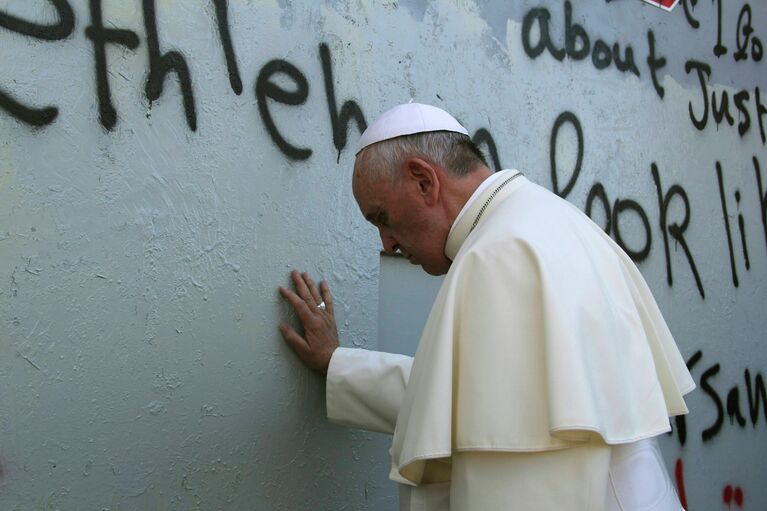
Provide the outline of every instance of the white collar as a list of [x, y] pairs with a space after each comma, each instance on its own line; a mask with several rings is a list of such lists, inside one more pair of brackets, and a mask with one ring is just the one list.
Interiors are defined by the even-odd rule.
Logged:
[[454, 221], [448, 234], [444, 251], [446, 256], [452, 261], [466, 238], [474, 227], [475, 220], [479, 220], [477, 216], [484, 208], [482, 198], [493, 195], [494, 185], [503, 185], [506, 181], [515, 176], [521, 174], [518, 170], [511, 169], [501, 171], [497, 172], [487, 178], [481, 183], [470, 197], [461, 210]]

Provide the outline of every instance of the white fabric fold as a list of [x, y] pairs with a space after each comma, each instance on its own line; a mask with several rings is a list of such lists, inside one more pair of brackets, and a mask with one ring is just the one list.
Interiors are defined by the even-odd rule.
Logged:
[[391, 478], [416, 484], [450, 479], [450, 456], [457, 451], [531, 452], [567, 448], [596, 439], [611, 444], [624, 444], [669, 431], [669, 416], [688, 412], [682, 396], [695, 387], [676, 345], [642, 276], [625, 253], [577, 208], [521, 176], [501, 189], [490, 185], [471, 206], [485, 208], [479, 223], [472, 229], [476, 216], [469, 210], [451, 230], [445, 253], [454, 261], [439, 292], [421, 338], [394, 433]]

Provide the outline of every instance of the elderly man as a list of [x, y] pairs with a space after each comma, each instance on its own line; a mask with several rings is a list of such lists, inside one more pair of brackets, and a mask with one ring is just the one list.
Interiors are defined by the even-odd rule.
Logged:
[[295, 292], [280, 287], [281, 294], [294, 306], [304, 327], [303, 336], [286, 324], [280, 326], [284, 339], [311, 368], [327, 373], [327, 407], [330, 420], [368, 429], [393, 433], [391, 478], [407, 486], [401, 493], [401, 509], [502, 510], [681, 510], [653, 437], [670, 430], [668, 416], [688, 412], [682, 396], [695, 387], [670, 333], [640, 273], [623, 251], [578, 209], [512, 170], [492, 173], [466, 131], [451, 115], [435, 107], [412, 103], [390, 109], [363, 133], [354, 169], [353, 192], [363, 215], [378, 229], [385, 251], [400, 253], [432, 275], [447, 274], [428, 318], [414, 359], [370, 351], [339, 348], [328, 284], [316, 285], [307, 274], [293, 273]]

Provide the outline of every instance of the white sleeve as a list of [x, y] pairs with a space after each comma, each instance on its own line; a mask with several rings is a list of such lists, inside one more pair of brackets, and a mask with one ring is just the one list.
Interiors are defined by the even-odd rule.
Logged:
[[389, 434], [393, 433], [399, 409], [404, 397], [413, 359], [407, 356], [360, 349], [337, 348], [332, 356], [328, 369], [326, 387], [327, 414], [330, 421], [349, 426]]

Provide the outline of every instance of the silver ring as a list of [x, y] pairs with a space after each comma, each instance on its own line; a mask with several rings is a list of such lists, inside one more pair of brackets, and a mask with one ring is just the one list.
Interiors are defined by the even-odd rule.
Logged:
[[323, 311], [326, 310], [326, 305], [324, 301], [321, 302], [321, 303], [317, 305], [317, 307], [318, 309]]

